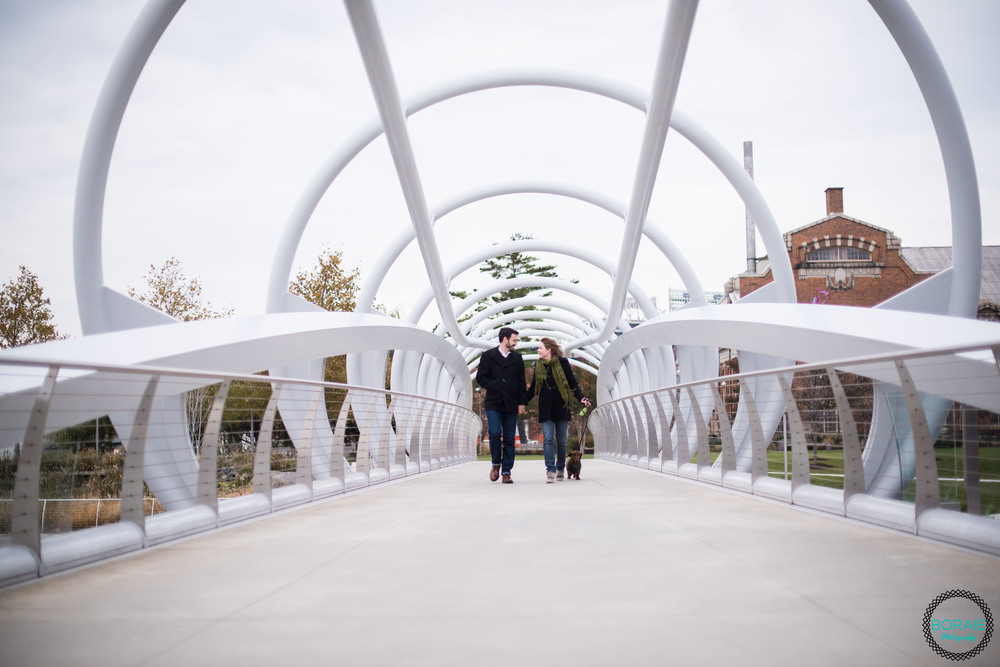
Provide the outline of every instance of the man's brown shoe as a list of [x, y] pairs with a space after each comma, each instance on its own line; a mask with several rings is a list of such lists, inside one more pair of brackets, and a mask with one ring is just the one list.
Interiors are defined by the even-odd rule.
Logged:
[[497, 481], [500, 475], [500, 465], [493, 465], [491, 469], [490, 476], [490, 480], [494, 482]]
[[509, 484], [513, 483], [512, 479], [510, 474], [503, 474], [502, 477], [502, 483], [505, 484]]

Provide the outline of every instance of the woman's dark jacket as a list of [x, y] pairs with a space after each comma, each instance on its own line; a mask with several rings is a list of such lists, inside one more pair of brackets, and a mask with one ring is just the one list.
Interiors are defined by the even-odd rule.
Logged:
[[475, 380], [486, 392], [484, 406], [485, 410], [497, 410], [503, 412], [518, 412], [518, 406], [527, 404], [526, 384], [524, 363], [521, 355], [513, 350], [505, 359], [497, 347], [484, 352], [481, 356]]
[[[538, 388], [538, 422], [570, 420], [571, 416], [570, 409], [564, 403], [553, 376], [554, 372], [550, 369], [546, 376], [544, 384]], [[584, 398], [584, 394], [578, 385], [569, 362], [566, 358], [559, 358], [560, 364], [565, 375], [570, 392], [580, 401]], [[534, 397], [536, 390], [536, 382], [534, 378], [527, 392], [527, 397], [529, 401]], [[535, 363], [536, 379], [538, 365], [543, 362]]]

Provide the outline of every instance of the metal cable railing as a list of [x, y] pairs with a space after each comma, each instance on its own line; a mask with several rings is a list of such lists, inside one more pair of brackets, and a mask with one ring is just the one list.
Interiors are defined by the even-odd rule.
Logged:
[[619, 398], [597, 408], [590, 420], [597, 458], [633, 465], [874, 523], [1000, 554], [1000, 378], [997, 345], [874, 356], [722, 376]]
[[347, 491], [475, 459], [481, 420], [474, 412], [451, 403], [410, 394], [356, 386], [254, 375], [221, 374], [152, 367], [90, 366], [39, 361], [3, 361], [0, 374], [0, 584], [22, 580]]

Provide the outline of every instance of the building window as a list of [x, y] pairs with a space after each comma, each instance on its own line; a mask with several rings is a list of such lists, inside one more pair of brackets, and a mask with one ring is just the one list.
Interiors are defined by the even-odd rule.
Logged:
[[833, 246], [809, 252], [806, 257], [806, 262], [826, 262], [849, 261], [871, 261], [871, 254], [869, 251], [854, 247], [838, 246]]

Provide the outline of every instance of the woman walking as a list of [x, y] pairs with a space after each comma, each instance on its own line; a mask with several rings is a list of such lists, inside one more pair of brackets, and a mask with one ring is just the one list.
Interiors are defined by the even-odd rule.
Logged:
[[543, 447], [548, 484], [564, 478], [568, 428], [571, 415], [569, 406], [571, 394], [583, 404], [589, 407], [592, 403], [583, 394], [575, 378], [569, 361], [564, 357], [560, 346], [552, 338], [542, 337], [538, 349], [538, 360], [535, 365], [533, 378], [527, 394], [527, 401], [531, 400], [538, 392], [538, 417], [543, 433]]

